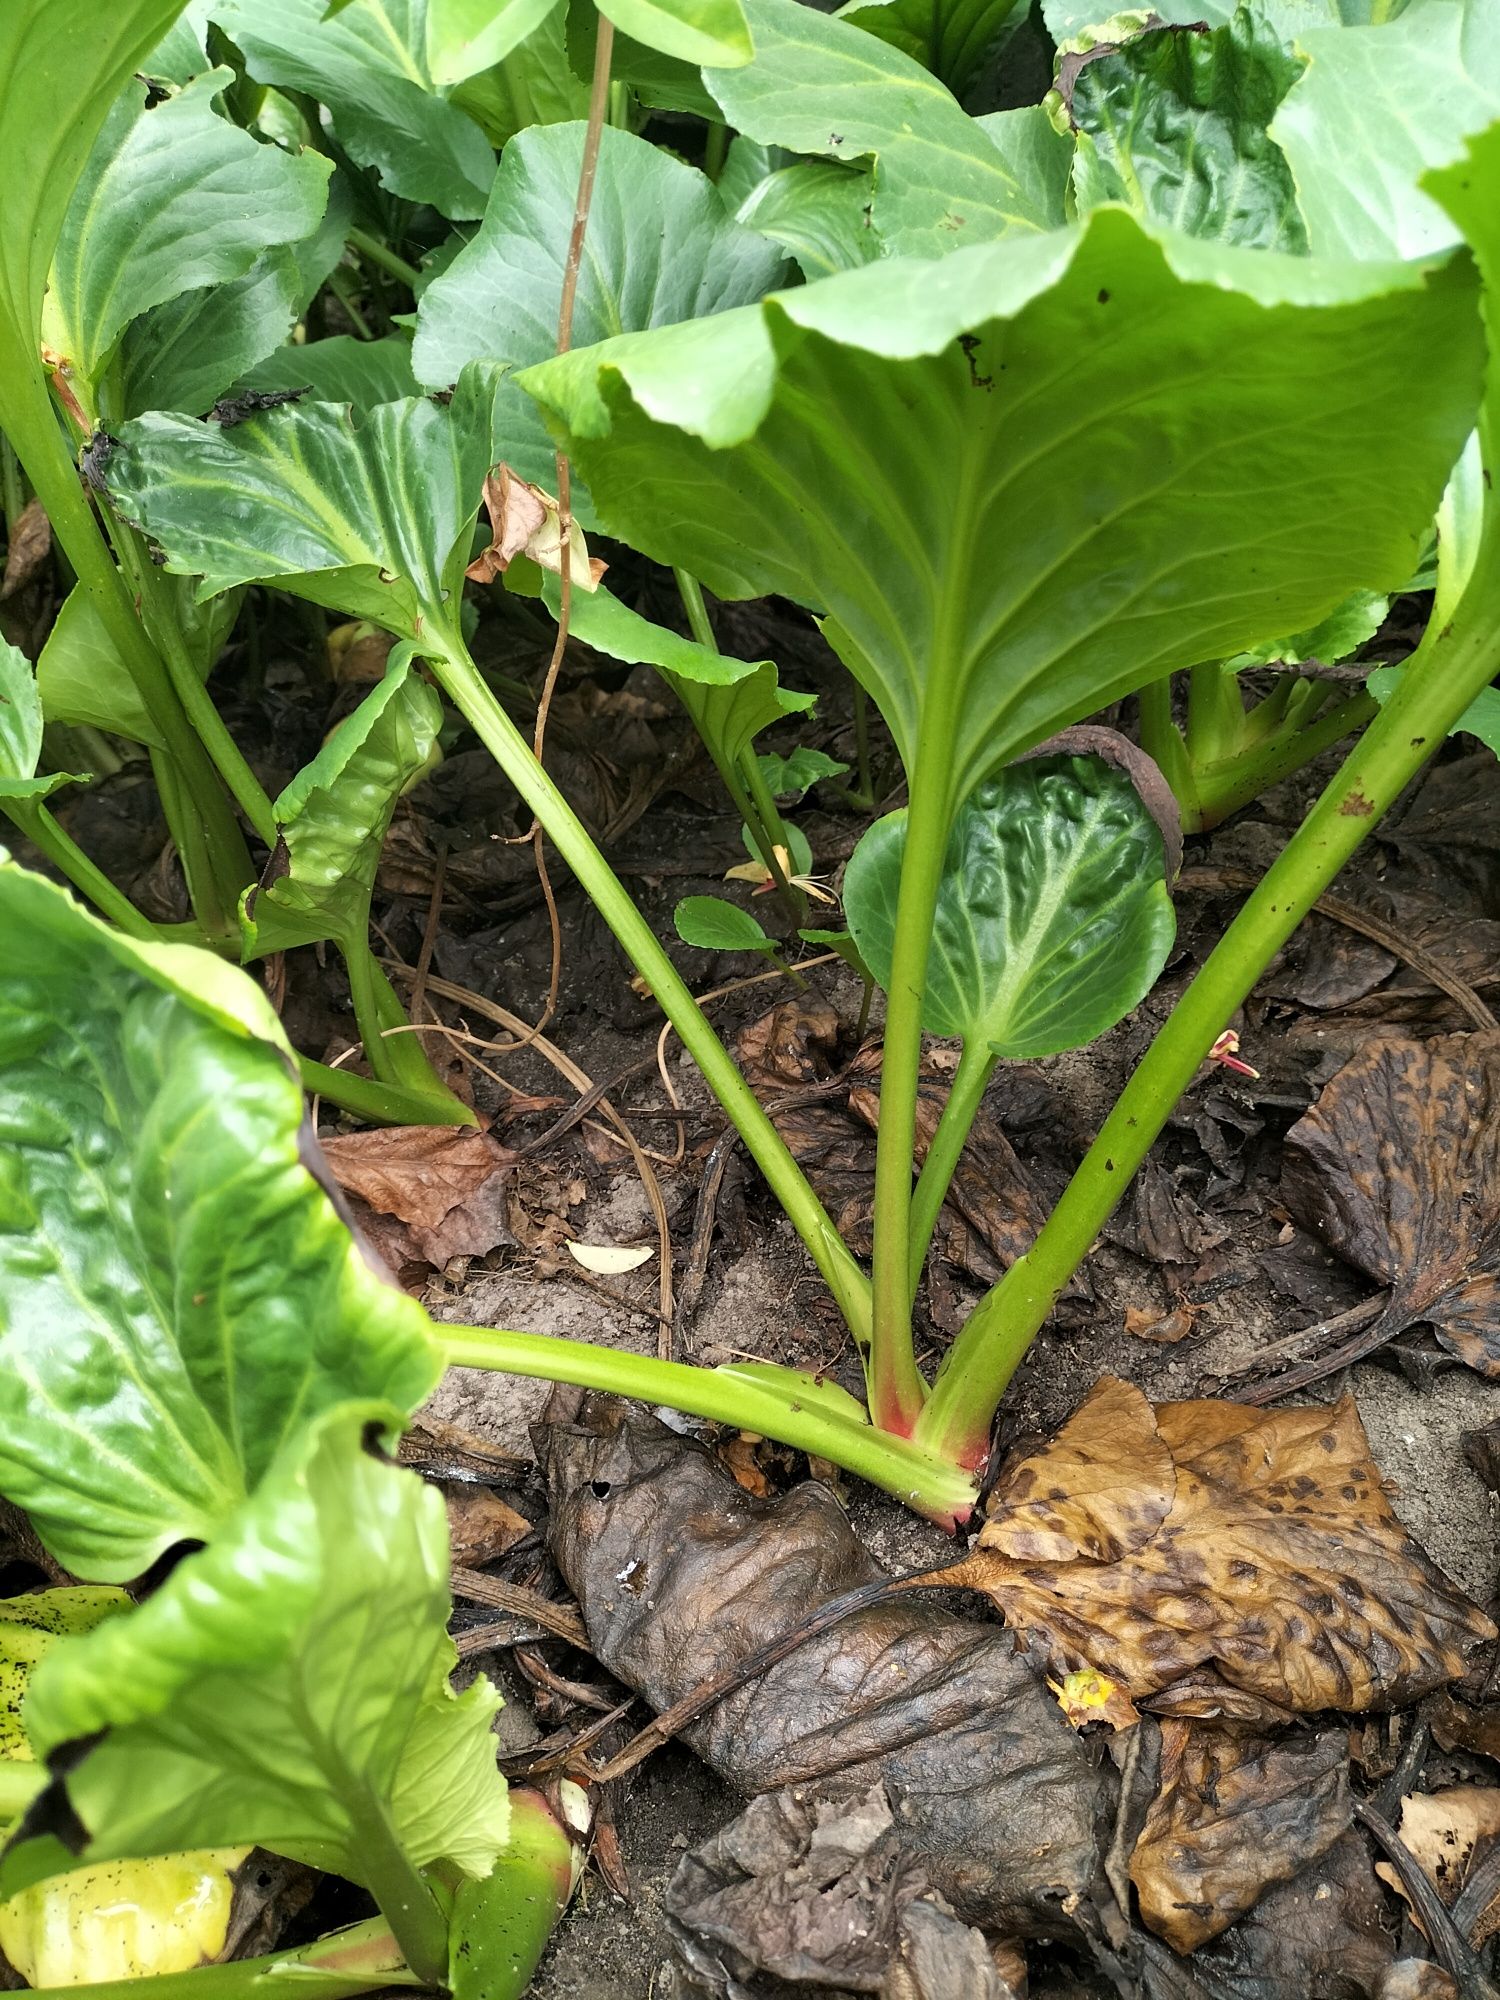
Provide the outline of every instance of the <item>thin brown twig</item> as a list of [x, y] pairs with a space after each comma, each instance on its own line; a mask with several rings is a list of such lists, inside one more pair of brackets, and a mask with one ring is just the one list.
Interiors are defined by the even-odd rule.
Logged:
[[453, 1596], [465, 1602], [477, 1603], [529, 1621], [585, 1651], [591, 1650], [586, 1629], [578, 1611], [571, 1607], [557, 1604], [538, 1593], [463, 1566], [455, 1566], [451, 1571], [450, 1584]]

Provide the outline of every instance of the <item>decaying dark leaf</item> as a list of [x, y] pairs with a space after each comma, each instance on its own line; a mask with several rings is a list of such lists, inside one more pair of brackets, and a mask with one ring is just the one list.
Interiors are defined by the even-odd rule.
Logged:
[[1352, 1830], [1342, 1835], [1315, 1864], [1268, 1892], [1245, 1917], [1199, 1951], [1189, 1962], [1203, 2000], [1347, 2000], [1377, 2000], [1394, 1953], [1385, 1925], [1385, 1904], [1363, 1840]]
[[506, 1180], [515, 1157], [486, 1133], [470, 1128], [408, 1126], [377, 1129], [322, 1141], [323, 1151], [338, 1183], [380, 1215], [392, 1217], [402, 1228], [392, 1241], [383, 1233], [381, 1246], [394, 1262], [428, 1262], [440, 1268], [453, 1256], [478, 1256], [511, 1238], [507, 1225]]
[[51, 524], [40, 500], [33, 497], [23, 508], [15, 523], [8, 543], [3, 574], [0, 578], [0, 601], [8, 599], [32, 581], [48, 558], [52, 544]]
[[[562, 531], [559, 501], [542, 488], [520, 478], [507, 464], [494, 466], [484, 481], [484, 502], [491, 526], [491, 543], [465, 570], [467, 579], [486, 584], [505, 572], [517, 555], [523, 554], [554, 575], [562, 572]], [[568, 540], [568, 568], [572, 587], [591, 592], [596, 590], [607, 566], [602, 560], [590, 557], [582, 529], [570, 521]]]
[[[1477, 1861], [1483, 1860], [1500, 1836], [1500, 1788], [1467, 1784], [1448, 1787], [1433, 1793], [1414, 1793], [1404, 1797], [1397, 1832], [1438, 1892], [1444, 1904], [1451, 1908], [1461, 1893]], [[1376, 1873], [1399, 1893], [1403, 1893], [1396, 1873], [1388, 1862], [1376, 1863]], [[1500, 1925], [1497, 1919], [1470, 1941], [1480, 1943]]]
[[1349, 1824], [1347, 1742], [1338, 1731], [1273, 1739], [1218, 1725], [1167, 1720], [1161, 1724], [1161, 1779], [1129, 1863], [1143, 1921], [1178, 1951], [1190, 1952], [1243, 1916], [1274, 1883], [1288, 1881], [1329, 1848]]
[[1378, 1990], [1378, 2000], [1459, 2000], [1459, 1987], [1450, 1974], [1430, 1960], [1404, 1959], [1393, 1964], [1388, 1970]]
[[1289, 1208], [1345, 1260], [1392, 1289], [1387, 1308], [1360, 1343], [1370, 1349], [1416, 1322], [1430, 1323], [1442, 1345], [1481, 1373], [1500, 1380], [1500, 1033], [1453, 1034], [1422, 1042], [1394, 1036], [1374, 1039], [1337, 1074], [1286, 1138], [1281, 1190]]
[[494, 1560], [529, 1534], [531, 1524], [488, 1487], [460, 1483], [447, 1489], [445, 1496], [449, 1523], [451, 1559], [459, 1565], [479, 1567]]
[[[1021, 1934], [1067, 1932], [1096, 1870], [1095, 1814], [1101, 1779], [1033, 1668], [1002, 1630], [939, 1612], [920, 1599], [902, 1597], [845, 1619], [722, 1700], [684, 1733], [684, 1740], [739, 1790], [753, 1794], [812, 1784], [858, 1794], [883, 1781], [907, 1847], [918, 1856], [931, 1883], [966, 1921]], [[704, 1450], [637, 1409], [591, 1396], [575, 1426], [555, 1425], [537, 1437], [551, 1492], [550, 1542], [559, 1567], [580, 1604], [597, 1658], [660, 1711], [796, 1625], [820, 1604], [880, 1577], [829, 1489], [809, 1481], [773, 1503], [744, 1494]]]
[[1053, 1440], [1002, 1480], [973, 1554], [944, 1578], [983, 1592], [1044, 1656], [1054, 1673], [1090, 1665], [1120, 1681], [1137, 1702], [1210, 1663], [1224, 1680], [1266, 1700], [1300, 1711], [1396, 1707], [1465, 1672], [1464, 1647], [1495, 1634], [1493, 1623], [1452, 1586], [1407, 1535], [1387, 1498], [1354, 1404], [1269, 1411], [1213, 1400], [1151, 1406], [1133, 1386], [1106, 1377]]

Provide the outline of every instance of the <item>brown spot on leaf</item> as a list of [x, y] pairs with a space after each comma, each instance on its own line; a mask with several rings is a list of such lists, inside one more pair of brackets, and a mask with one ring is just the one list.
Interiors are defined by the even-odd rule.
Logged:
[[1340, 816], [1367, 817], [1374, 813], [1374, 804], [1360, 789], [1356, 788], [1340, 803], [1339, 810]]

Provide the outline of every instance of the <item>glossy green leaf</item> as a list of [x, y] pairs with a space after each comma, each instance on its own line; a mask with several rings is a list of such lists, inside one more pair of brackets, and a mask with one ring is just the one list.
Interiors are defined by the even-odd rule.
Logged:
[[851, 935], [846, 931], [815, 928], [800, 929], [798, 934], [801, 939], [821, 950], [833, 953], [860, 978], [869, 981], [871, 976]]
[[241, 919], [245, 960], [333, 938], [352, 950], [367, 940], [369, 906], [383, 844], [398, 798], [435, 763], [443, 712], [437, 694], [414, 670], [410, 645], [396, 648], [382, 680], [329, 736], [316, 758], [297, 775], [273, 804], [279, 839], [262, 884], [245, 892]]
[[599, 10], [637, 43], [688, 64], [730, 67], [749, 63], [754, 48], [742, 0], [606, 0]]
[[941, 83], [912, 58], [848, 23], [793, 0], [745, 0], [757, 50], [755, 62], [743, 70], [707, 70], [704, 78], [731, 126], [755, 140], [850, 162], [874, 157], [873, 228], [888, 252], [935, 256], [957, 247], [1052, 228], [1061, 218], [1049, 212], [1044, 192], [1025, 182]]
[[122, 1589], [97, 1586], [72, 1586], [27, 1593], [0, 1599], [0, 1760], [31, 1761], [32, 1754], [21, 1719], [22, 1703], [35, 1667], [66, 1636], [89, 1631], [106, 1618], [131, 1608], [131, 1599]]
[[522, 381], [550, 411], [590, 484], [603, 525], [657, 560], [685, 567], [722, 599], [781, 593], [826, 614], [825, 634], [881, 708], [911, 773], [925, 745], [921, 781], [938, 816], [1019, 751], [1161, 675], [1314, 623], [1354, 588], [1398, 588], [1413, 567], [1449, 468], [1474, 416], [1480, 358], [1472, 273], [1462, 259], [1429, 271], [1405, 266], [1334, 266], [1148, 233], [1128, 214], [1106, 207], [1077, 229], [954, 253], [940, 265], [892, 259], [709, 321], [620, 340], [531, 369]]
[[[82, 587], [75, 587], [61, 607], [37, 663], [37, 685], [46, 722], [92, 725], [154, 748], [164, 747], [96, 607]], [[235, 590], [207, 604], [195, 603], [190, 585], [174, 578], [175, 619], [189, 655], [205, 679], [218, 658], [234, 624], [243, 593]]]
[[752, 913], [721, 897], [700, 895], [681, 899], [674, 909], [674, 925], [681, 941], [698, 948], [724, 952], [756, 951], [775, 955], [776, 947]]
[[1399, 17], [1382, 25], [1312, 33], [1298, 39], [1309, 66], [1277, 114], [1271, 133], [1291, 162], [1313, 252], [1367, 258], [1424, 256], [1460, 240], [1454, 221], [1418, 183], [1424, 171], [1457, 158], [1465, 135], [1486, 128], [1500, 113], [1500, 42], [1489, 0], [1414, 0]]
[[478, 124], [492, 145], [499, 148], [528, 127], [585, 118], [589, 89], [569, 64], [567, 40], [567, 5], [554, 6], [535, 29], [500, 63], [461, 84], [451, 100]]
[[850, 766], [812, 747], [799, 746], [786, 756], [773, 753], [760, 753], [758, 761], [771, 793], [778, 799], [800, 800], [813, 786], [825, 778], [837, 777], [849, 771]]
[[43, 800], [59, 787], [81, 780], [61, 773], [42, 777], [36, 776], [42, 750], [43, 712], [33, 667], [19, 649], [0, 637], [0, 800]]
[[[779, 250], [726, 215], [707, 176], [630, 133], [606, 127], [574, 312], [574, 345], [585, 345], [622, 333], [711, 315], [759, 298], [779, 281], [785, 266]], [[521, 368], [555, 353], [561, 291], [582, 153], [584, 125], [568, 123], [522, 133], [508, 146], [479, 232], [422, 295], [412, 359], [417, 378], [432, 389], [446, 387], [472, 361]], [[553, 448], [532, 400], [508, 382], [501, 387], [496, 420], [504, 435], [504, 458], [522, 477], [551, 489], [555, 482]], [[585, 505], [579, 518], [592, 525]]]
[[894, 46], [933, 73], [958, 96], [973, 81], [1000, 38], [1026, 10], [1019, 0], [847, 0], [837, 16]]
[[559, 0], [427, 0], [427, 66], [433, 81], [441, 87], [456, 84], [498, 64], [538, 28], [546, 17], [559, 5]]
[[142, 85], [128, 85], [110, 112], [70, 205], [53, 262], [42, 326], [45, 343], [70, 366], [75, 391], [88, 405], [127, 325], [141, 314], [196, 288], [243, 278], [263, 249], [296, 241], [314, 231], [326, 202], [330, 162], [312, 151], [296, 156], [257, 142], [220, 113], [217, 101], [234, 76], [228, 69], [214, 69], [148, 111]]
[[212, 0], [209, 12], [243, 52], [251, 75], [259, 82], [312, 96], [329, 109], [339, 141], [355, 161], [374, 170], [391, 194], [431, 205], [452, 219], [480, 216], [494, 173], [494, 155], [478, 126], [450, 101], [428, 61], [428, 25], [432, 0], [356, 0], [325, 20], [325, 0]]
[[1208, 32], [1190, 27], [1155, 28], [1083, 58], [1059, 88], [1077, 137], [1073, 183], [1080, 212], [1107, 201], [1125, 203], [1144, 217], [1200, 237], [1299, 254], [1308, 246], [1290, 167], [1268, 132], [1272, 116], [1304, 66], [1254, 14], [1244, 9], [1225, 26]]
[[[1093, 756], [1063, 755], [1024, 760], [982, 784], [960, 809], [949, 837], [935, 915], [923, 1012], [927, 1031], [976, 1043], [1009, 1060], [1030, 1060], [1086, 1045], [1120, 1021], [1151, 990], [1176, 936], [1161, 833], [1127, 775]], [[860, 842], [846, 869], [843, 900], [852, 936], [878, 984], [889, 984], [898, 889], [907, 836], [905, 810], [876, 821]]]
[[43, 1541], [76, 1576], [114, 1582], [137, 1575], [174, 1542], [211, 1536], [262, 1475], [281, 1442], [322, 1408], [376, 1395], [410, 1410], [430, 1391], [442, 1368], [419, 1307], [374, 1275], [299, 1153], [303, 1101], [277, 1020], [256, 984], [206, 951], [136, 945], [82, 913], [63, 891], [13, 865], [0, 866], [0, 931], [10, 944], [0, 969], [0, 1489], [28, 1512]]
[[784, 247], [794, 257], [805, 278], [813, 279], [856, 268], [881, 254], [870, 221], [872, 190], [869, 174], [826, 160], [806, 160], [772, 171], [752, 189], [736, 213], [735, 220]]
[[[612, 658], [631, 664], [649, 664], [663, 676], [687, 710], [721, 773], [735, 767], [759, 733], [789, 715], [811, 710], [816, 697], [779, 687], [776, 667], [771, 661], [747, 662], [723, 655], [647, 620], [602, 589], [588, 596], [574, 592], [569, 623], [574, 637]], [[558, 606], [556, 587], [549, 582], [545, 595], [555, 616]]]
[[265, 252], [243, 276], [227, 283], [187, 292], [142, 316], [127, 329], [118, 349], [120, 413], [126, 416], [163, 409], [201, 416], [248, 369], [288, 339], [300, 308], [302, 288], [300, 266], [289, 250]]
[[1296, 666], [1308, 661], [1330, 666], [1345, 659], [1374, 636], [1384, 621], [1390, 605], [1388, 594], [1358, 590], [1345, 599], [1319, 623], [1303, 632], [1265, 643], [1224, 663], [1234, 673], [1265, 665]]
[[[50, 1654], [34, 1674], [25, 1717], [38, 1756], [76, 1744], [55, 1782], [88, 1839], [66, 1866], [199, 1847], [262, 1845], [367, 1884], [392, 1836], [416, 1867], [444, 1860], [482, 1876], [504, 1843], [507, 1809], [490, 1726], [499, 1699], [482, 1677], [456, 1698], [447, 1683], [457, 1656], [448, 1635], [448, 1534], [442, 1494], [365, 1445], [371, 1426], [400, 1421], [397, 1411], [367, 1403], [327, 1415], [289, 1445], [204, 1551], [187, 1557], [144, 1604]], [[0, 1887], [8, 1892], [58, 1868], [60, 1844], [45, 1838], [13, 1844], [0, 1868]]]
[[488, 370], [467, 369], [450, 403], [410, 398], [356, 414], [345, 405], [303, 402], [276, 408], [228, 428], [172, 415], [147, 415], [124, 426], [105, 469], [109, 492], [119, 512], [161, 546], [168, 571], [201, 578], [200, 598], [242, 582], [268, 581], [414, 640], [457, 624], [461, 580], [486, 472], [503, 446], [494, 430], [494, 378]]
[[399, 334], [368, 341], [342, 334], [300, 345], [280, 346], [237, 379], [237, 389], [264, 392], [303, 390], [311, 401], [353, 404], [358, 410], [417, 396], [421, 393], [411, 365], [412, 344], [408, 337]]

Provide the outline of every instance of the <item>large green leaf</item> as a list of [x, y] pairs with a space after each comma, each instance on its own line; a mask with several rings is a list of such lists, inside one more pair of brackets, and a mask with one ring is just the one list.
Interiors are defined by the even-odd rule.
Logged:
[[162, 546], [167, 570], [201, 578], [200, 598], [242, 582], [269, 581], [411, 639], [457, 623], [462, 574], [486, 471], [503, 446], [494, 432], [494, 372], [469, 368], [448, 404], [418, 398], [383, 404], [357, 415], [346, 405], [301, 402], [262, 413], [230, 428], [173, 415], [149, 415], [125, 425], [105, 468], [109, 492], [120, 512]]
[[454, 93], [452, 101], [476, 121], [493, 146], [500, 147], [527, 127], [586, 117], [589, 91], [568, 61], [566, 4], [552, 8], [538, 25], [502, 62], [463, 83]]
[[828, 154], [846, 162], [874, 156], [873, 227], [888, 251], [929, 256], [1008, 235], [1052, 229], [1062, 218], [1050, 208], [1048, 190], [1024, 179], [940, 83], [910, 56], [849, 24], [794, 0], [746, 0], [757, 52], [755, 62], [743, 70], [707, 70], [704, 78], [731, 126], [754, 139], [805, 154]]
[[1244, 9], [1226, 26], [1207, 32], [1195, 27], [1158, 27], [1083, 57], [1060, 88], [1078, 139], [1072, 180], [1081, 212], [1106, 201], [1124, 202], [1143, 216], [1202, 237], [1297, 253], [1306, 250], [1306, 234], [1288, 162], [1268, 133], [1271, 117], [1304, 66], [1256, 16]]
[[1424, 256], [1460, 240], [1453, 219], [1418, 183], [1424, 170], [1456, 159], [1464, 137], [1500, 117], [1500, 43], [1490, 0], [1414, 0], [1398, 18], [1383, 25], [1316, 32], [1298, 39], [1309, 66], [1278, 112], [1271, 132], [1291, 163], [1312, 248], [1317, 253], [1376, 258]]
[[[935, 914], [922, 1021], [928, 1032], [974, 1042], [1007, 1060], [1031, 1060], [1088, 1044], [1137, 1006], [1158, 977], [1176, 934], [1161, 832], [1127, 775], [1091, 755], [1056, 755], [1015, 764], [980, 786], [959, 811], [949, 838]], [[855, 943], [876, 982], [888, 987], [908, 815], [904, 809], [875, 822], [854, 851], [844, 877], [844, 908]]]
[[498, 64], [539, 27], [548, 14], [557, 8], [560, 0], [427, 0], [427, 69], [438, 86], [454, 85]]
[[421, 392], [411, 367], [411, 341], [401, 334], [365, 341], [344, 334], [302, 344], [278, 347], [239, 377], [237, 388], [259, 392], [304, 391], [312, 401], [349, 403], [361, 409], [418, 396]]
[[826, 614], [826, 634], [884, 712], [909, 770], [950, 812], [988, 772], [1060, 727], [1167, 673], [1314, 623], [1354, 587], [1397, 588], [1411, 572], [1447, 473], [1473, 418], [1481, 357], [1472, 272], [1463, 259], [1432, 268], [1328, 265], [1149, 233], [1125, 212], [1105, 207], [1078, 229], [955, 253], [940, 264], [892, 259], [706, 322], [618, 340], [547, 363], [524, 376], [580, 463], [605, 526], [658, 560], [684, 566], [723, 599], [781, 593]]
[[375, 1276], [300, 1156], [301, 1094], [277, 1020], [255, 984], [205, 951], [136, 945], [83, 914], [61, 890], [12, 864], [0, 867], [0, 1102], [0, 1491], [27, 1510], [46, 1545], [77, 1576], [113, 1582], [137, 1575], [174, 1542], [211, 1536], [262, 1475], [282, 1442], [321, 1409], [371, 1395], [413, 1409], [441, 1371], [419, 1307]]
[[748, 64], [754, 50], [742, 0], [601, 0], [600, 9], [622, 32], [644, 47], [689, 64], [727, 67]]
[[860, 27], [902, 51], [927, 68], [959, 96], [978, 73], [1000, 36], [1012, 25], [1020, 7], [1019, 0], [846, 0], [837, 17]]
[[395, 1409], [367, 1404], [328, 1414], [288, 1447], [206, 1549], [188, 1557], [143, 1605], [50, 1652], [34, 1673], [24, 1720], [39, 1758], [71, 1745], [40, 1816], [54, 1825], [71, 1810], [82, 1846], [70, 1854], [55, 1837], [23, 1838], [9, 1848], [0, 1872], [4, 1893], [66, 1866], [194, 1848], [263, 1845], [366, 1883], [393, 1836], [416, 1867], [444, 1860], [483, 1876], [504, 1844], [508, 1808], [490, 1727], [499, 1700], [482, 1677], [456, 1698], [447, 1683], [457, 1656], [448, 1635], [448, 1534], [442, 1495], [366, 1446], [371, 1425], [400, 1421]]
[[[779, 280], [785, 267], [779, 250], [727, 216], [707, 176], [626, 131], [605, 128], [574, 312], [574, 345], [588, 345], [618, 334], [705, 316], [760, 298]], [[479, 233], [422, 295], [412, 359], [418, 379], [434, 389], [453, 383], [466, 363], [481, 361], [516, 368], [542, 360], [555, 351], [560, 298], [586, 128], [575, 122], [523, 132], [507, 147]], [[504, 457], [524, 478], [551, 488], [554, 452], [533, 401], [507, 382], [500, 392], [497, 421], [504, 435]]]
[[257, 142], [217, 110], [218, 97], [234, 80], [232, 70], [215, 68], [147, 111], [143, 86], [131, 83], [112, 108], [67, 212], [53, 262], [42, 326], [44, 341], [68, 368], [79, 397], [88, 406], [126, 326], [143, 313], [192, 289], [242, 278], [263, 249], [299, 240], [314, 231], [325, 206], [331, 162], [310, 151], [297, 156]]
[[448, 97], [428, 63], [428, 18], [432, 0], [356, 0], [325, 19], [325, 0], [213, 0], [209, 11], [244, 53], [251, 75], [259, 82], [310, 95], [329, 108], [339, 140], [355, 161], [374, 170], [391, 193], [412, 201], [429, 203], [453, 219], [481, 215], [494, 171], [494, 156], [481, 131]]
[[44, 799], [61, 786], [78, 781], [71, 776], [59, 774], [42, 777], [36, 776], [42, 750], [43, 712], [33, 667], [19, 649], [0, 637], [0, 800], [27, 801]]
[[367, 941], [369, 907], [381, 851], [397, 800], [435, 761], [443, 711], [436, 693], [414, 671], [410, 644], [395, 650], [382, 680], [330, 735], [315, 759], [298, 774], [274, 803], [279, 839], [262, 884], [247, 891], [241, 908], [245, 960], [334, 938], [351, 950]]

